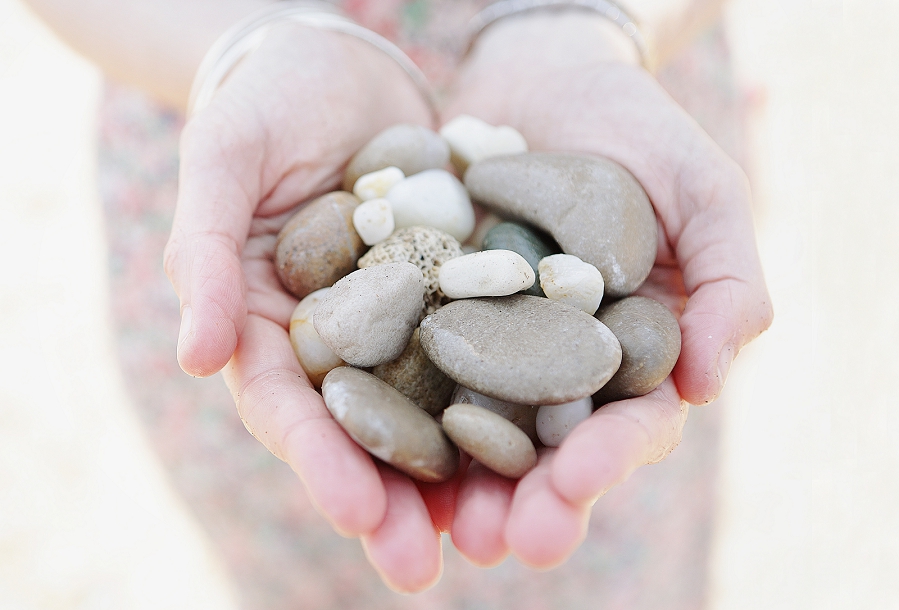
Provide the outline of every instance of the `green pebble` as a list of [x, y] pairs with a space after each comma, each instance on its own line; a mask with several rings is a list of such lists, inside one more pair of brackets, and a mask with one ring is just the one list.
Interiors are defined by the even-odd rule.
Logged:
[[532, 287], [522, 291], [520, 293], [541, 297], [545, 296], [540, 284], [538, 269], [539, 261], [543, 258], [561, 251], [551, 239], [521, 224], [510, 222], [503, 222], [490, 229], [484, 239], [483, 250], [498, 249], [511, 250], [521, 255], [533, 269], [537, 279]]

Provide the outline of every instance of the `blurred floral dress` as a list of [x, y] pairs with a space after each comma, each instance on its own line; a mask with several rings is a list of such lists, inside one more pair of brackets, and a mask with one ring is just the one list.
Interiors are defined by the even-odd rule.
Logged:
[[[358, 541], [338, 537], [312, 507], [297, 477], [245, 431], [221, 378], [193, 379], [181, 372], [174, 357], [179, 325], [179, 303], [162, 269], [162, 254], [172, 219], [177, 187], [177, 144], [183, 118], [131, 90], [109, 84], [101, 108], [100, 183], [107, 220], [112, 302], [119, 354], [124, 375], [149, 436], [171, 479], [226, 567], [244, 608], [256, 610], [422, 609], [617, 610], [700, 608], [704, 605], [714, 503], [720, 405], [692, 411], [681, 446], [663, 463], [643, 468], [595, 504], [587, 540], [566, 564], [550, 572], [534, 572], [509, 559], [495, 569], [472, 568], [445, 537], [445, 571], [440, 583], [425, 593], [403, 597], [387, 590], [365, 560]], [[360, 23], [398, 42], [439, 87], [446, 84], [459, 58], [465, 23], [486, 2], [456, 1], [347, 0], [342, 7]], [[743, 160], [743, 99], [734, 88], [729, 68], [727, 48], [720, 28], [710, 29], [658, 76], [665, 87], [734, 159]]]

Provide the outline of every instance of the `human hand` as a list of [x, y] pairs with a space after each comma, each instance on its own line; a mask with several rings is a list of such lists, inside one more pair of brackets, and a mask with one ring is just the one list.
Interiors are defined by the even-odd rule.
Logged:
[[515, 484], [475, 465], [459, 487], [452, 533], [454, 545], [474, 563], [491, 566], [510, 552], [527, 565], [546, 568], [564, 561], [583, 540], [592, 504], [612, 487], [624, 481], [639, 466], [661, 461], [679, 442], [690, 404], [707, 404], [720, 393], [735, 353], [771, 324], [772, 311], [755, 244], [747, 180], [740, 170], [644, 70], [636, 66], [636, 54], [625, 37], [601, 17], [542, 12], [504, 20], [485, 30], [460, 73], [454, 97], [444, 113], [446, 120], [464, 112], [496, 125], [511, 125], [521, 132], [532, 149], [593, 154], [611, 158], [629, 170], [643, 186], [655, 208], [659, 224], [658, 256], [651, 274], [638, 293], [665, 303], [679, 318], [683, 349], [671, 377], [649, 395], [606, 405], [577, 427], [558, 449], [543, 449], [537, 467]]
[[182, 328], [178, 346], [178, 361], [187, 373], [204, 377], [222, 369], [246, 428], [299, 475], [316, 507], [341, 535], [361, 537], [370, 560], [390, 585], [401, 590], [418, 590], [432, 583], [441, 572], [440, 539], [417, 488], [409, 478], [378, 465], [348, 437], [330, 415], [295, 358], [286, 331], [297, 300], [283, 289], [274, 271], [274, 251], [277, 233], [299, 204], [338, 187], [346, 161], [381, 129], [402, 122], [431, 126], [430, 110], [411, 80], [386, 54], [353, 37], [289, 24], [274, 29], [262, 46], [240, 63], [207, 106], [187, 123], [181, 141], [180, 191], [171, 237], [166, 249], [165, 268], [181, 300]]

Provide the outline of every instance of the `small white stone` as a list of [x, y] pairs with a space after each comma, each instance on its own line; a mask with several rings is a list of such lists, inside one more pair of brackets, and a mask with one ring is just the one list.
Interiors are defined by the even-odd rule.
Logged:
[[388, 238], [394, 231], [395, 225], [392, 207], [388, 199], [380, 198], [367, 200], [357, 206], [353, 213], [353, 225], [364, 243], [370, 247]]
[[537, 414], [537, 420], [536, 424], [538, 437], [543, 444], [548, 447], [558, 447], [575, 426], [590, 417], [592, 413], [592, 398], [589, 396], [578, 400], [558, 405], [546, 405], [539, 407]]
[[402, 170], [394, 166], [390, 166], [383, 169], [368, 173], [363, 175], [358, 178], [353, 188], [353, 193], [363, 201], [367, 201], [372, 199], [383, 198], [390, 189], [398, 183], [405, 179], [405, 175]]
[[538, 265], [541, 287], [548, 298], [576, 307], [591, 315], [596, 312], [602, 299], [604, 290], [604, 282], [601, 272], [593, 265], [585, 262], [576, 256], [565, 254], [555, 254], [541, 259]]
[[516, 130], [509, 126], [501, 126], [495, 127], [478, 118], [468, 115], [460, 115], [447, 123], [440, 131], [440, 135], [449, 143], [453, 162], [463, 174], [468, 166], [478, 161], [495, 156], [528, 152], [528, 146], [523, 136]]
[[424, 226], [436, 228], [451, 235], [461, 243], [467, 240], [474, 230], [475, 222], [474, 210], [467, 192], [461, 182], [449, 172], [439, 169], [433, 169], [420, 172], [399, 182], [385, 196], [392, 204], [395, 223], [397, 229], [415, 226]]
[[310, 380], [316, 387], [320, 387], [325, 376], [332, 369], [345, 364], [320, 338], [313, 325], [313, 316], [318, 304], [331, 288], [323, 288], [309, 294], [297, 305], [290, 319], [289, 334], [292, 347], [301, 365], [306, 372]]
[[507, 296], [531, 287], [536, 279], [535, 273], [526, 260], [518, 253], [508, 250], [495, 249], [472, 253], [446, 261], [440, 268], [438, 277], [440, 288], [447, 297], [454, 299], [495, 296]]

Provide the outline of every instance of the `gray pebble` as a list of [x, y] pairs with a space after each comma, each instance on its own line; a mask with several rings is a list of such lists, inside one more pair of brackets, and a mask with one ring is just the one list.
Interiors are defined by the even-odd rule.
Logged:
[[441, 427], [434, 419], [393, 388], [369, 373], [350, 367], [339, 367], [328, 373], [323, 382], [322, 393], [326, 406], [335, 419], [356, 442], [370, 453], [412, 477], [425, 482], [442, 482], [453, 476], [459, 465], [459, 452], [446, 436]]
[[450, 404], [473, 404], [487, 409], [508, 420], [519, 428], [536, 444], [538, 438], [536, 424], [539, 406], [523, 405], [500, 400], [481, 394], [459, 384], [452, 396]]
[[346, 170], [343, 188], [351, 192], [356, 181], [362, 175], [391, 166], [399, 167], [407, 177], [428, 169], [443, 169], [450, 161], [450, 147], [440, 135], [425, 127], [412, 124], [399, 124], [388, 128], [378, 134], [353, 156]]
[[520, 478], [535, 466], [537, 457], [534, 445], [525, 433], [506, 419], [480, 406], [469, 404], [453, 404], [444, 411], [442, 425], [447, 435], [462, 449], [485, 466], [503, 476], [511, 478]]

